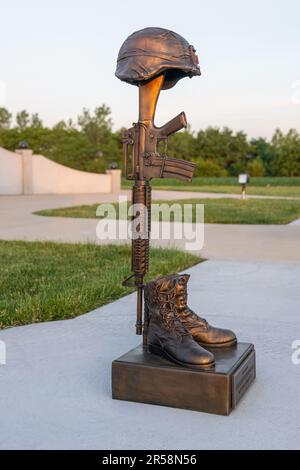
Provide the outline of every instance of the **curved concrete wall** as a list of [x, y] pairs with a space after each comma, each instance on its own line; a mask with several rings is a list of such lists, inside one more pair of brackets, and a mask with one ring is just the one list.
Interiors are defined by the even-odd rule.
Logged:
[[32, 193], [36, 194], [49, 193], [70, 193], [95, 193], [99, 192], [104, 193], [111, 193], [111, 179], [109, 175], [92, 173], [85, 172], [72, 169], [56, 163], [40, 155], [32, 155]]
[[0, 148], [0, 194], [23, 194], [23, 166], [22, 157], [13, 152]]
[[40, 155], [33, 155], [32, 151], [28, 149], [18, 149], [16, 153], [0, 148], [0, 194], [61, 194], [84, 193], [106, 193], [117, 192], [120, 190], [121, 170], [110, 170], [105, 174], [90, 173], [76, 170], [57, 163]]

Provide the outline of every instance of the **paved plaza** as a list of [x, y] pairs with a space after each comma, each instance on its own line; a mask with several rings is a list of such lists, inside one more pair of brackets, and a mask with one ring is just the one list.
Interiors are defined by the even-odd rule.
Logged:
[[[94, 195], [50, 195], [28, 196], [0, 196], [0, 239], [11, 240], [50, 240], [60, 242], [74, 242], [111, 243], [116, 241], [109, 240], [104, 242], [97, 239], [96, 233], [97, 219], [87, 219], [55, 217], [46, 217], [32, 214], [38, 210], [114, 201], [118, 200], [118, 195], [108, 195], [96, 194]], [[203, 248], [195, 251], [205, 258], [214, 259], [254, 261], [275, 261], [300, 263], [300, 224], [294, 223], [287, 225], [247, 225], [205, 224], [205, 242]], [[219, 194], [190, 193], [171, 191], [153, 191], [153, 200], [189, 199], [192, 194], [194, 198], [209, 197], [219, 197]], [[166, 240], [152, 240], [152, 246], [172, 247], [185, 248], [185, 240], [175, 240], [171, 238]], [[121, 195], [130, 197], [130, 191], [122, 191]]]
[[0, 366], [0, 448], [5, 449], [243, 449], [299, 449], [300, 417], [300, 366], [292, 363], [292, 341], [300, 338], [299, 293], [300, 266], [284, 263], [223, 262], [207, 261], [191, 269], [190, 304], [200, 313], [204, 312], [212, 324], [224, 325], [235, 330], [240, 340], [254, 342], [257, 353], [257, 379], [232, 414], [227, 417], [164, 407], [111, 400], [110, 368], [113, 360], [140, 342], [134, 333], [135, 313], [135, 296], [131, 295], [75, 319], [8, 329], [0, 332], [0, 339], [5, 341], [7, 346], [7, 366]]
[[[74, 319], [13, 328], [0, 331], [0, 340], [5, 342], [7, 363], [0, 366], [0, 449], [290, 449], [299, 449], [300, 417], [300, 366], [292, 362], [293, 342], [300, 339], [300, 303], [299, 299], [300, 259], [300, 225], [293, 224], [284, 226], [207, 225], [205, 235], [206, 244], [201, 253], [210, 259], [190, 269], [189, 303], [213, 324], [234, 329], [240, 341], [253, 342], [257, 353], [257, 379], [232, 414], [227, 417], [150, 405], [111, 400], [111, 361], [140, 343], [134, 332], [135, 314], [135, 294], [131, 295]], [[35, 216], [32, 212], [40, 209], [98, 202], [99, 196], [75, 196], [7, 197], [1, 199], [0, 238], [29, 240], [44, 239], [60, 241], [95, 241], [95, 220], [67, 219]]]

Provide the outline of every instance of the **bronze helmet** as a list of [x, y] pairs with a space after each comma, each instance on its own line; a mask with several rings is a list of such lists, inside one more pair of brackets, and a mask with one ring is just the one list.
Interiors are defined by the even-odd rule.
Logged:
[[153, 27], [149, 27], [131, 34], [122, 45], [118, 55], [117, 63], [117, 67], [115, 75], [121, 80], [137, 86], [141, 83], [154, 78], [162, 73], [165, 73], [165, 79], [162, 88], [167, 89], [172, 87], [183, 77], [191, 77], [200, 75], [199, 61], [194, 48], [180, 35], [172, 31], [161, 28]]

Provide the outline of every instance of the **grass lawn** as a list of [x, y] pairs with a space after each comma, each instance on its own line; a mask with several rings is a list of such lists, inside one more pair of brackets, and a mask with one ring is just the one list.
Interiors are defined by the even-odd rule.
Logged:
[[[126, 246], [99, 246], [91, 244], [63, 244], [43, 242], [0, 241], [0, 328], [75, 317], [127, 294], [132, 290], [122, 286], [122, 280], [130, 274], [130, 248]], [[198, 263], [200, 259], [193, 255], [176, 250], [166, 249], [151, 249], [150, 272], [146, 278], [150, 279], [156, 276], [179, 271]]]
[[[195, 221], [195, 203], [204, 203], [205, 223], [244, 224], [286, 224], [300, 217], [300, 200], [284, 200], [276, 199], [272, 200], [262, 199], [248, 199], [244, 201], [239, 199], [221, 198], [223, 199], [198, 199], [171, 201], [153, 201], [157, 203], [166, 203], [170, 205], [177, 203], [181, 205], [186, 204], [193, 204], [193, 221]], [[64, 208], [44, 210], [37, 212], [37, 214], [47, 216], [69, 217], [82, 218], [96, 218], [97, 203], [92, 205], [86, 205]], [[119, 204], [114, 204], [118, 218], [118, 212]], [[174, 220], [171, 213], [171, 220]], [[161, 221], [163, 217], [159, 217]], [[187, 219], [186, 221], [192, 221]]]
[[[152, 184], [155, 189], [198, 192], [206, 192], [232, 194], [240, 194], [240, 187], [237, 182], [237, 178], [233, 177], [207, 178], [209, 177], [194, 177], [191, 183], [184, 182], [173, 179], [159, 179], [153, 180]], [[260, 195], [286, 197], [300, 197], [300, 177], [260, 177], [255, 178], [251, 178], [250, 184], [247, 187], [247, 193], [250, 195]], [[131, 188], [131, 182], [122, 178], [122, 189]]]

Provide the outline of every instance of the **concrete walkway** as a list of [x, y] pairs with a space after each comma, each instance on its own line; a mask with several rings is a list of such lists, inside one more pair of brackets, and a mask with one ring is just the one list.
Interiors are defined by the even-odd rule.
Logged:
[[296, 226], [300, 226], [300, 219], [298, 219], [292, 222], [291, 223], [290, 225]]
[[134, 333], [135, 297], [131, 295], [76, 319], [9, 329], [0, 331], [0, 340], [5, 341], [7, 349], [7, 364], [0, 366], [0, 449], [299, 449], [300, 417], [300, 366], [292, 363], [292, 341], [300, 340], [299, 291], [300, 266], [282, 263], [250, 263], [209, 261], [192, 268], [189, 292], [191, 306], [207, 316], [211, 323], [234, 329], [240, 340], [254, 342], [257, 353], [257, 379], [233, 413], [227, 417], [156, 406], [111, 400], [110, 368], [113, 360], [139, 343]]
[[[48, 240], [72, 242], [99, 242], [96, 236], [96, 228], [98, 221], [94, 219], [79, 219], [35, 216], [31, 213], [42, 209], [64, 207], [101, 202], [112, 202], [118, 199], [118, 195], [72, 195], [66, 196], [43, 195], [39, 196], [0, 196], [0, 239], [11, 240], [15, 239], [30, 240]], [[283, 225], [249, 225], [205, 224], [205, 244], [203, 249], [196, 251], [206, 258], [215, 259], [257, 261], [286, 261], [296, 263], [300, 263], [300, 225], [295, 224]], [[198, 197], [198, 193], [192, 193], [161, 191], [153, 191], [153, 199], [189, 198], [191, 194]], [[170, 240], [153, 241], [151, 246], [175, 246], [179, 248], [184, 248], [185, 240]], [[128, 195], [130, 191], [123, 191], [121, 195]]]
[[[292, 342], [300, 339], [300, 302], [299, 298], [300, 260], [300, 226], [296, 224], [281, 226], [258, 226], [218, 225], [212, 224], [205, 227], [205, 247], [201, 254], [211, 259], [190, 269], [189, 303], [192, 307], [214, 324], [234, 329], [241, 341], [254, 342], [257, 353], [257, 380], [229, 418], [170, 408], [111, 400], [110, 370], [112, 361], [140, 342], [134, 333], [135, 313], [135, 295], [131, 295], [75, 319], [0, 330], [0, 341], [5, 342], [7, 363], [0, 366], [0, 449], [299, 449], [300, 383], [300, 366], [292, 363]], [[0, 239], [44, 239], [66, 241], [95, 241], [96, 220], [69, 219], [34, 216], [32, 212], [41, 209], [116, 200], [115, 196], [82, 195], [78, 196], [50, 196], [0, 197]], [[153, 197], [170, 199], [170, 193], [155, 193]], [[191, 197], [181, 192], [180, 197]], [[173, 245], [172, 240], [164, 243]]]

